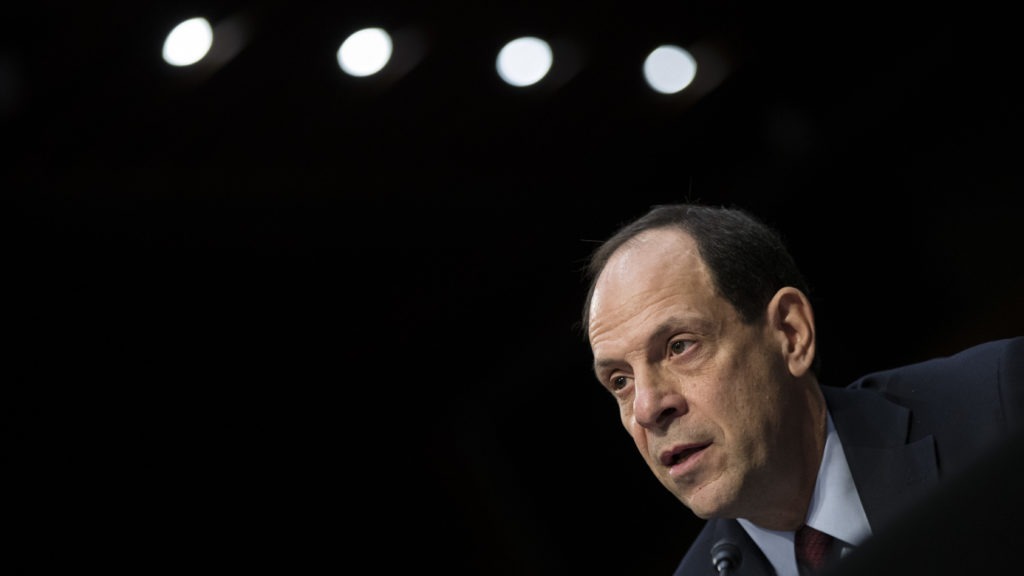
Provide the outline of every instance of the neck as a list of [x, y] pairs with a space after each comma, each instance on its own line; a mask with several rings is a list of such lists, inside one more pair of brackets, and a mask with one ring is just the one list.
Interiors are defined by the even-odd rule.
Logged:
[[785, 443], [787, 447], [799, 446], [797, 451], [788, 450], [791, 457], [785, 459], [786, 464], [773, 484], [781, 489], [774, 499], [775, 504], [766, 508], [762, 513], [750, 516], [748, 520], [763, 528], [780, 531], [794, 531], [804, 523], [814, 491], [823, 456], [827, 433], [827, 409], [822, 392], [816, 381], [812, 379], [806, 387], [807, 393], [801, 399], [804, 426], [795, 427]]

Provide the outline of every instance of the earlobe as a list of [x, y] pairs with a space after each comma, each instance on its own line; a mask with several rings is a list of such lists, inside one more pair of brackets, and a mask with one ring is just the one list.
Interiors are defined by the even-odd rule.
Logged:
[[778, 334], [784, 357], [791, 373], [798, 377], [805, 375], [811, 368], [815, 352], [815, 330], [813, 310], [810, 301], [802, 291], [793, 287], [784, 287], [778, 291], [769, 304], [768, 311], [769, 326]]

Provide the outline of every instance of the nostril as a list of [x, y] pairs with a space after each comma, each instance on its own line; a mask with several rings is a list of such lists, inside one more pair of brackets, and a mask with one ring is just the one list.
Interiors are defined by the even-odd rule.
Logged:
[[662, 410], [660, 415], [659, 420], [663, 421], [672, 419], [681, 412], [677, 407], [673, 406], [667, 406]]

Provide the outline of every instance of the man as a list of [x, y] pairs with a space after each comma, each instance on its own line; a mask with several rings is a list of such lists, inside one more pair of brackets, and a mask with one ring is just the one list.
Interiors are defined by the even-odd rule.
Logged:
[[[658, 480], [697, 516], [708, 521], [675, 570], [676, 576], [722, 572], [790, 576], [831, 568], [932, 492], [939, 480], [967, 469], [1017, 427], [1020, 418], [1024, 371], [1024, 337], [987, 343], [949, 358], [864, 377], [847, 388], [822, 387], [816, 378], [816, 321], [803, 277], [778, 236], [761, 222], [740, 210], [694, 205], [657, 206], [619, 231], [593, 253], [587, 272], [590, 285], [583, 312], [583, 326], [593, 353], [596, 377], [618, 402], [622, 423]], [[823, 566], [803, 556], [804, 526], [812, 526], [825, 545]]]

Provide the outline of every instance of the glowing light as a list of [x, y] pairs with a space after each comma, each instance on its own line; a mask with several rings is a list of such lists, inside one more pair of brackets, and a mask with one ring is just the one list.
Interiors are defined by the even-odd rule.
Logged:
[[552, 51], [549, 44], [543, 40], [535, 37], [522, 37], [507, 43], [499, 52], [496, 64], [497, 73], [508, 84], [519, 87], [528, 86], [536, 83], [546, 76], [550, 70], [553, 60]]
[[184, 21], [175, 26], [165, 39], [162, 51], [163, 58], [169, 64], [176, 66], [186, 66], [194, 64], [206, 56], [212, 46], [213, 38], [213, 33], [211, 25], [205, 18], [195, 17]]
[[337, 53], [338, 64], [343, 71], [353, 76], [363, 77], [377, 73], [387, 64], [391, 57], [393, 47], [390, 35], [381, 28], [366, 28], [351, 34], [341, 45]]
[[643, 68], [645, 79], [651, 88], [661, 93], [668, 94], [678, 93], [691, 84], [696, 75], [697, 63], [691, 54], [683, 48], [671, 45], [663, 45], [652, 51], [645, 60]]

